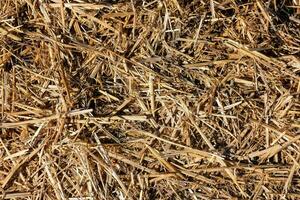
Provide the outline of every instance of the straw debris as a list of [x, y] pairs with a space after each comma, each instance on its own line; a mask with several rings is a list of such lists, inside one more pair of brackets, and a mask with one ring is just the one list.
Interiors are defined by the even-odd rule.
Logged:
[[0, 199], [50, 199], [73, 200], [119, 199], [300, 199], [299, 150], [300, 128], [300, 0], [275, 1], [245, 0], [72, 0], [0, 0], [0, 117]]

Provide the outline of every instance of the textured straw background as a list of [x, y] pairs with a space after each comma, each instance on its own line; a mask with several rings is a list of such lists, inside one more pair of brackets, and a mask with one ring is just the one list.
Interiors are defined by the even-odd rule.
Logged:
[[168, 199], [172, 200], [233, 199], [300, 199], [299, 149], [300, 123], [300, 0], [292, 0], [105, 0], [0, 0], [0, 7], [0, 129], [0, 199], [51, 200], [137, 199], [142, 200]]

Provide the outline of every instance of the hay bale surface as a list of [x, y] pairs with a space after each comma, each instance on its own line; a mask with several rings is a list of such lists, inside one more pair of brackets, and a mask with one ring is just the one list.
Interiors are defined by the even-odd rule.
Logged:
[[59, 199], [63, 200], [124, 199], [300, 199], [299, 151], [300, 119], [300, 0], [275, 1], [245, 0], [73, 0], [0, 0], [0, 104], [1, 108], [0, 161], [0, 199]]

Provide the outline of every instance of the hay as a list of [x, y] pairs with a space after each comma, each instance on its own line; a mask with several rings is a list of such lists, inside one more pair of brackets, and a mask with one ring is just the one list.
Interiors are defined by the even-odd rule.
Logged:
[[218, 1], [214, 0], [31, 0], [0, 0], [0, 7], [1, 126], [0, 145], [0, 199], [60, 199], [65, 200], [116, 199], [300, 199], [299, 150], [300, 122], [300, 0], [275, 1], [245, 0]]

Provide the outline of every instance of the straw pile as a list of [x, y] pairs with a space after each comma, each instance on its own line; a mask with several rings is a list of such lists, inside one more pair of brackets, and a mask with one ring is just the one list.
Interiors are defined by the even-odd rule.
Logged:
[[300, 199], [299, 151], [300, 122], [300, 0], [275, 1], [243, 0], [75, 0], [0, 0], [0, 7], [1, 131], [0, 140], [0, 199], [64, 199], [68, 200], [119, 199]]

